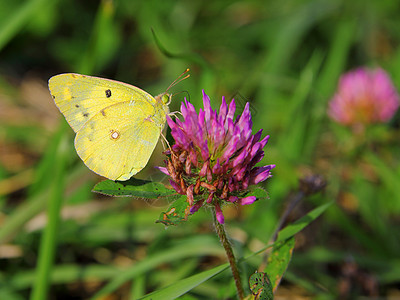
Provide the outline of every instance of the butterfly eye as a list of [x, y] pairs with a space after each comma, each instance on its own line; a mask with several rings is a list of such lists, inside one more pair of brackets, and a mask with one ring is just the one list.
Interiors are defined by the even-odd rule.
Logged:
[[162, 97], [162, 102], [165, 104], [169, 104], [171, 96], [170, 94], [164, 94]]

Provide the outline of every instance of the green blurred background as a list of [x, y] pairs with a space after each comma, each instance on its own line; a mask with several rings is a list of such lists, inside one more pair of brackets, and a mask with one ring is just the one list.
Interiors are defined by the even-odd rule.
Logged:
[[[113, 281], [114, 286], [104, 299], [134, 299], [184, 278], [226, 262], [223, 251], [214, 233], [208, 211], [196, 213], [186, 224], [165, 230], [163, 225], [153, 223], [168, 204], [160, 198], [151, 202], [138, 199], [104, 197], [91, 193], [92, 186], [101, 179], [86, 168], [77, 156], [73, 146], [73, 133], [56, 108], [47, 89], [47, 79], [62, 72], [73, 72], [104, 77], [133, 84], [155, 95], [164, 91], [173, 80], [188, 67], [192, 76], [173, 88], [173, 92], [186, 91], [175, 96], [171, 104], [171, 111], [177, 111], [185, 96], [199, 109], [202, 104], [202, 88], [211, 97], [214, 108], [218, 107], [223, 95], [229, 100], [234, 97], [242, 109], [248, 100], [251, 104], [255, 132], [261, 128], [271, 136], [263, 163], [277, 165], [266, 185], [270, 199], [245, 207], [224, 207], [227, 228], [239, 257], [258, 250], [268, 243], [282, 213], [298, 191], [298, 180], [312, 174], [324, 175], [328, 183], [326, 190], [301, 202], [291, 214], [289, 221], [296, 220], [316, 206], [331, 200], [336, 202], [324, 215], [298, 235], [292, 262], [277, 293], [277, 299], [345, 299], [364, 298], [400, 299], [400, 213], [399, 113], [390, 123], [369, 128], [364, 135], [356, 135], [327, 118], [326, 109], [341, 73], [358, 66], [382, 67], [391, 75], [395, 86], [400, 87], [400, 1], [338, 0], [313, 1], [299, 0], [267, 1], [181, 1], [163, 0], [134, 1], [0, 0], [0, 299], [27, 299], [35, 285], [40, 241], [47, 222], [46, 211], [52, 201], [62, 200], [62, 218], [55, 233], [55, 264], [51, 269], [49, 299], [88, 299]], [[235, 299], [235, 290], [229, 272], [225, 272], [194, 289], [181, 299]], [[149, 164], [137, 177], [161, 181], [166, 179], [153, 166], [162, 165], [162, 148], [159, 144]], [[261, 262], [261, 256], [246, 264], [243, 278], [252, 273]], [[129, 272], [125, 280], [115, 280], [123, 272]]]

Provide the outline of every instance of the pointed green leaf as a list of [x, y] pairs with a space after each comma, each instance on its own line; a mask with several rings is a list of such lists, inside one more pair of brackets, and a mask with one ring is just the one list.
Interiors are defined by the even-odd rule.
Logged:
[[[185, 260], [186, 258], [208, 256], [217, 256], [219, 257], [224, 254], [222, 247], [216, 240], [207, 236], [197, 235], [185, 241], [183, 241], [173, 248], [167, 248], [162, 251], [149, 256], [131, 266], [125, 270], [121, 270], [118, 275], [113, 276], [110, 281], [95, 294], [91, 298], [92, 300], [105, 299], [116, 290], [129, 281], [135, 279], [139, 276], [145, 275], [149, 272], [157, 272], [157, 267], [168, 263]], [[202, 276], [198, 277], [200, 281], [198, 284], [204, 281]], [[228, 264], [224, 264], [225, 268], [228, 268]], [[184, 293], [190, 290], [190, 288], [182, 292]], [[215, 270], [221, 267], [221, 266], [212, 269]], [[181, 281], [178, 281], [178, 286]]]
[[93, 187], [93, 192], [95, 192], [106, 195], [111, 196], [131, 196], [145, 198], [152, 198], [150, 199], [166, 196], [172, 195], [176, 194], [176, 192], [167, 188], [161, 183], [131, 178], [130, 180], [122, 182], [123, 181], [117, 181], [107, 180], [100, 182]]
[[269, 277], [272, 282], [273, 291], [275, 291], [277, 288], [288, 266], [291, 259], [295, 243], [294, 236], [284, 241], [278, 243], [274, 245], [273, 249], [268, 259], [268, 263], [265, 271], [269, 276]]
[[256, 188], [251, 189], [249, 193], [248, 193], [243, 197], [254, 196], [259, 200], [265, 199], [269, 198], [268, 194], [264, 189], [260, 187], [256, 187]]
[[286, 240], [287, 239], [293, 236], [297, 233], [299, 232], [307, 226], [325, 211], [333, 202], [329, 202], [327, 203], [322, 205], [316, 208], [295, 222], [287, 226], [280, 231], [277, 240], [277, 242]]
[[249, 279], [249, 286], [255, 300], [272, 300], [273, 298], [273, 293], [272, 286], [267, 274], [263, 272], [257, 272], [257, 271], [251, 275]]
[[[225, 263], [210, 270], [205, 271], [192, 276], [181, 280], [174, 283], [173, 284], [149, 294], [139, 299], [150, 299], [155, 300], [159, 299], [166, 300], [171, 299], [175, 299], [181, 295], [188, 292], [192, 289], [197, 286], [214, 276], [220, 273], [229, 268], [229, 264]], [[268, 245], [262, 249], [245, 257], [242, 262], [246, 261], [252, 257], [263, 252], [267, 249], [273, 245]]]
[[[147, 295], [143, 299], [174, 299], [187, 292], [203, 282], [216, 275], [228, 268], [228, 263], [214, 268], [179, 281], [167, 287]], [[281, 244], [281, 245], [286, 253], [286, 257], [288, 257], [288, 249], [290, 249], [293, 242], [290, 238], [295, 234], [300, 231], [313, 220], [314, 220], [328, 208], [332, 204], [331, 202], [318, 207], [293, 224], [294, 228], [290, 225], [283, 229], [278, 237], [278, 242], [273, 243], [277, 246], [279, 241], [284, 241], [288, 239], [288, 241]], [[276, 271], [269, 269], [271, 273], [275, 274], [275, 279], [278, 273], [284, 273], [284, 262], [288, 263], [290, 259], [285, 259], [280, 259], [280, 263], [275, 263], [281, 267], [275, 269], [279, 271]], [[245, 257], [242, 261], [245, 261], [253, 256], [263, 252], [273, 245], [268, 245], [262, 249]], [[179, 199], [182, 201], [187, 196], [183, 196]], [[296, 225], [295, 224], [299, 223], [303, 226]], [[291, 249], [289, 252], [291, 256]]]
[[227, 269], [229, 266], [228, 264], [224, 264], [215, 268], [200, 273], [184, 279], [164, 288], [149, 294], [139, 299], [145, 299], [158, 300], [156, 299], [164, 300], [175, 299], [180, 296], [214, 276]]
[[161, 218], [155, 222], [158, 223], [162, 223], [167, 226], [172, 225], [177, 225], [181, 223], [182, 222], [187, 221], [188, 216], [190, 212], [190, 207], [187, 201], [187, 195], [183, 195], [180, 197], [172, 203], [166, 212], [161, 213], [160, 217]]

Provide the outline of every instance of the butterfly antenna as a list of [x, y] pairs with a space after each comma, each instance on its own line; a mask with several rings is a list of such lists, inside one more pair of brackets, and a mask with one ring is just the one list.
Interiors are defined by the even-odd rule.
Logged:
[[188, 78], [189, 76], [190, 78], [190, 74], [188, 74], [185, 76], [183, 76], [191, 70], [188, 67], [178, 78], [174, 80], [166, 90], [166, 92], [172, 87], [182, 81]]
[[187, 95], [187, 99], [190, 103], [190, 95], [188, 91], [184, 90], [185, 91], [180, 91], [174, 94], [173, 93], [171, 97], [175, 97], [177, 95], [181, 93], [186, 93]]
[[188, 91], [181, 91], [174, 94], [171, 94], [169, 98], [169, 100], [167, 104], [168, 106], [171, 103], [172, 99], [172, 98], [181, 93], [186, 93], [187, 95], [187, 101], [191, 102], [190, 101], [190, 93], [189, 95]]

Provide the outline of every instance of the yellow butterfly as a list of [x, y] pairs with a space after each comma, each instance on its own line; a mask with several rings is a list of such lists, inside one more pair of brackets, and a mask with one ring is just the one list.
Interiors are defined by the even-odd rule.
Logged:
[[165, 92], [155, 97], [137, 87], [117, 81], [95, 77], [71, 73], [57, 75], [50, 78], [48, 83], [50, 92], [57, 106], [69, 124], [76, 133], [75, 146], [77, 153], [89, 169], [102, 176], [112, 180], [127, 180], [145, 167], [158, 141], [166, 122], [166, 116], [169, 112], [168, 106], [171, 96], [167, 92], [169, 88], [189, 76], [181, 77], [190, 70], [186, 69], [168, 88]]

